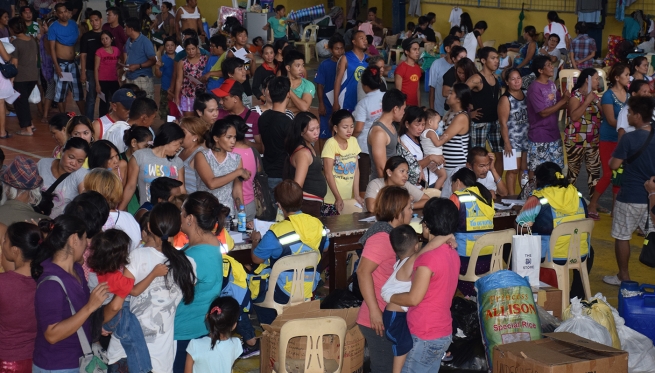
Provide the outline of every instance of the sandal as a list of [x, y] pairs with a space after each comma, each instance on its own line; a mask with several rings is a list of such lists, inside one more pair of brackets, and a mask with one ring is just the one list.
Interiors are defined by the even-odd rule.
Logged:
[[12, 137], [12, 135], [8, 132], [7, 131], [5, 136], [0, 136], [0, 139], [8, 139]]
[[599, 216], [598, 212], [588, 212], [588, 217], [596, 221], [598, 221], [600, 220], [600, 216]]
[[610, 210], [605, 208], [601, 206], [598, 206], [597, 208], [597, 212], [607, 214], [612, 212]]
[[32, 132], [32, 134], [23, 132], [21, 131], [16, 131], [15, 134], [21, 136], [26, 136], [30, 137], [34, 135]]

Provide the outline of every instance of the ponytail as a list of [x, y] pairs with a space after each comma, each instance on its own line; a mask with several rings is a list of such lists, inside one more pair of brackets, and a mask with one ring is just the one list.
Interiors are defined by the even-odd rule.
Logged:
[[31, 264], [31, 272], [32, 276], [36, 281], [42, 275], [43, 271], [42, 262], [48, 259], [52, 259], [57, 252], [65, 248], [70, 237], [75, 234], [81, 239], [87, 231], [86, 223], [78, 217], [67, 215], [62, 215], [53, 220], [48, 220], [42, 224], [39, 224], [39, 230], [48, 234], [39, 247], [39, 250]]
[[490, 206], [492, 205], [493, 198], [490, 191], [482, 184], [481, 183], [476, 181], [474, 185], [475, 186], [477, 187], [480, 192], [482, 198], [483, 198], [485, 203]]

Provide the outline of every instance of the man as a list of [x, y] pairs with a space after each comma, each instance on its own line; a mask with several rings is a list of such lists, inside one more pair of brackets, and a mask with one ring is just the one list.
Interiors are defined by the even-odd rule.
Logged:
[[559, 62], [562, 57], [561, 53], [559, 49], [557, 49], [557, 44], [558, 46], [560, 40], [559, 35], [552, 33], [547, 40], [547, 43], [544, 43], [543, 47], [539, 50], [539, 54], [543, 55], [550, 56], [550, 59], [553, 64], [557, 64], [559, 67]]
[[445, 97], [441, 94], [443, 89], [444, 79], [444, 74], [454, 65], [453, 60], [450, 55], [450, 52], [453, 46], [459, 46], [460, 44], [459, 39], [449, 34], [444, 40], [442, 45], [445, 52], [444, 57], [435, 61], [430, 68], [429, 73], [429, 84], [430, 88], [429, 95], [429, 107], [439, 113], [443, 118], [444, 112]]
[[113, 36], [113, 41], [114, 45], [118, 48], [121, 53], [124, 52], [124, 47], [127, 40], [127, 36], [124, 29], [119, 22], [119, 18], [120, 10], [115, 7], [111, 7], [107, 9], [107, 22], [102, 27], [102, 31], [109, 31]]
[[628, 123], [637, 129], [622, 136], [610, 160], [610, 168], [615, 171], [623, 164], [623, 174], [620, 189], [614, 206], [611, 235], [615, 240], [615, 253], [619, 270], [617, 275], [604, 276], [603, 281], [609, 284], [619, 286], [622, 281], [629, 281], [630, 277], [628, 265], [630, 256], [630, 240], [634, 231], [639, 227], [646, 235], [655, 230], [653, 222], [649, 213], [649, 201], [653, 201], [654, 193], [647, 193], [644, 187], [644, 182], [649, 181], [655, 173], [655, 137], [649, 136], [652, 130], [651, 119], [655, 108], [655, 104], [650, 97], [631, 97], [628, 101]]
[[155, 179], [151, 182], [149, 192], [150, 190], [151, 201], [144, 202], [139, 208], [135, 214], [135, 218], [138, 222], [146, 212], [151, 211], [155, 204], [166, 202], [172, 202], [172, 199], [182, 194], [181, 188], [183, 184], [181, 181], [167, 177], [162, 176]]
[[127, 82], [135, 84], [147, 94], [147, 98], [154, 99], [154, 91], [152, 66], [156, 63], [156, 55], [151, 41], [141, 33], [140, 22], [137, 18], [131, 18], [126, 21], [125, 26], [126, 33], [129, 38], [126, 43], [125, 48], [125, 60], [128, 71], [126, 72]]
[[319, 148], [322, 149], [322, 146], [328, 138], [332, 137], [332, 132], [330, 122], [330, 117], [333, 111], [332, 104], [327, 95], [333, 91], [334, 86], [338, 61], [343, 56], [345, 43], [341, 35], [337, 34], [332, 36], [328, 42], [328, 48], [331, 54], [331, 58], [326, 59], [320, 63], [318, 70], [314, 79], [314, 83], [316, 86], [318, 97], [318, 111], [320, 118]]
[[[50, 50], [50, 56], [54, 62], [55, 76], [54, 74], [55, 92], [54, 102], [58, 103], [60, 113], [65, 111], [65, 103], [69, 88], [72, 90], [73, 98], [76, 102], [82, 115], [85, 113], [85, 104], [83, 98], [83, 86], [80, 77], [80, 72], [75, 62], [75, 52], [74, 47], [78, 40], [79, 36], [79, 30], [76, 23], [70, 20], [70, 13], [64, 3], [58, 3], [55, 7], [55, 12], [58, 20], [50, 26], [48, 33], [48, 43]], [[66, 78], [63, 73], [66, 73]]]
[[259, 130], [259, 114], [247, 108], [242, 102], [244, 91], [242, 84], [232, 79], [227, 79], [220, 87], [211, 91], [215, 95], [219, 98], [219, 106], [223, 108], [219, 110], [217, 119], [222, 119], [229, 115], [237, 115], [243, 118], [249, 128], [245, 136], [246, 141], [253, 142], [252, 146], [259, 151], [260, 155], [264, 153], [264, 148]]
[[[459, 40], [463, 37], [463, 33], [460, 26], [455, 26], [451, 28], [448, 36], [453, 36], [459, 43]], [[442, 44], [440, 47], [440, 53], [444, 58], [446, 54], [447, 56], [447, 52], [445, 51], [445, 47], [442, 42]]]
[[484, 47], [478, 52], [483, 69], [477, 74], [472, 76], [468, 79], [467, 84], [472, 91], [472, 104], [477, 113], [471, 113], [472, 125], [470, 133], [470, 147], [484, 147], [487, 140], [496, 156], [496, 168], [502, 176], [503, 170], [503, 141], [500, 132], [500, 127], [498, 121], [498, 113], [497, 109], [500, 96], [500, 84], [497, 79], [495, 73], [499, 65], [499, 56], [497, 51], [492, 47]]
[[475, 24], [474, 30], [465, 35], [464, 39], [463, 44], [467, 51], [467, 57], [475, 62], [477, 48], [483, 48], [483, 43], [481, 37], [486, 31], [488, 27], [486, 21], [480, 21]]
[[[32, 37], [36, 40], [40, 39], [39, 38], [40, 30], [38, 23], [34, 22], [34, 15], [31, 8], [28, 6], [24, 6], [20, 8], [20, 16], [26, 26], [27, 30], [25, 34]], [[40, 61], [40, 56], [39, 59]]]
[[406, 56], [406, 60], [398, 64], [395, 74], [395, 87], [405, 94], [407, 97], [406, 103], [410, 106], [420, 106], [420, 86], [419, 82], [422, 74], [422, 70], [418, 62], [420, 55], [419, 39], [405, 39], [402, 43], [402, 47]]
[[396, 147], [398, 143], [398, 136], [395, 127], [395, 123], [400, 123], [405, 113], [406, 101], [406, 95], [399, 90], [395, 89], [391, 89], [384, 94], [382, 101], [382, 114], [378, 120], [372, 125], [367, 138], [367, 147], [371, 162], [371, 171], [369, 177], [369, 181], [379, 178], [384, 177], [384, 169], [387, 159], [396, 155]]
[[263, 30], [267, 30], [272, 29], [273, 33], [274, 41], [283, 40], [287, 41], [287, 24], [295, 22], [295, 21], [286, 18], [286, 11], [285, 6], [280, 4], [275, 7], [275, 16], [268, 19], [267, 24], [263, 28]]
[[[247, 76], [243, 61], [240, 58], [234, 57], [224, 59], [221, 67], [222, 75], [225, 80], [230, 78], [242, 84], [243, 85], [247, 81]], [[251, 108], [252, 106], [252, 97], [246, 93], [244, 88], [244, 92], [242, 98], [242, 102], [246, 107]]]
[[587, 25], [583, 22], [578, 22], [575, 26], [575, 31], [578, 36], [572, 40], [569, 56], [574, 69], [584, 70], [582, 69], [593, 67], [593, 60], [597, 50], [596, 41], [587, 35]]
[[446, 103], [446, 97], [450, 94], [451, 90], [457, 79], [456, 70], [454, 65], [460, 60], [467, 57], [467, 52], [465, 48], [461, 46], [456, 45], [451, 47], [450, 55], [451, 59], [452, 66], [447, 70], [443, 76], [443, 84], [441, 92], [442, 97], [444, 102], [443, 107], [445, 111], [449, 110], [449, 107]]
[[288, 109], [292, 111], [296, 115], [302, 111], [309, 111], [310, 106], [316, 91], [314, 84], [308, 80], [304, 78], [305, 72], [304, 61], [305, 57], [302, 53], [295, 50], [291, 50], [284, 56], [283, 67], [285, 69], [291, 85], [291, 94]]
[[352, 38], [353, 49], [345, 54], [338, 62], [336, 77], [334, 85], [333, 111], [337, 111], [342, 108], [353, 112], [357, 104], [357, 85], [360, 80], [362, 72], [365, 70], [367, 65], [366, 60], [368, 56], [365, 53], [368, 47], [366, 35], [363, 31], [354, 31]]
[[292, 120], [286, 115], [286, 110], [290, 93], [290, 80], [286, 77], [275, 77], [269, 84], [269, 92], [272, 102], [272, 109], [263, 113], [259, 119], [259, 128], [265, 151], [262, 161], [264, 169], [268, 176], [269, 187], [271, 191], [282, 181], [284, 164], [287, 155], [284, 146], [286, 137], [292, 124]]
[[127, 121], [129, 117], [129, 112], [131, 108], [132, 104], [136, 97], [133, 91], [123, 88], [115, 92], [110, 99], [110, 103], [111, 111], [106, 115], [97, 119], [92, 122], [93, 129], [97, 140], [105, 138], [107, 133], [114, 123], [122, 121]]
[[437, 43], [435, 32], [429, 27], [429, 19], [425, 16], [421, 16], [418, 20], [418, 26], [415, 33], [412, 37], [421, 39], [423, 43], [429, 42], [433, 43]]
[[151, 127], [157, 114], [158, 109], [155, 101], [146, 97], [139, 97], [134, 100], [129, 111], [129, 116], [127, 122], [120, 121], [113, 124], [106, 133], [105, 139], [113, 143], [118, 149], [120, 154], [126, 151], [126, 146], [123, 140], [124, 132], [132, 126], [140, 126], [148, 128], [153, 134], [153, 141], [154, 139], [154, 132]]
[[[87, 82], [86, 107], [85, 112], [90, 121], [94, 121], [94, 114], [96, 99], [95, 61], [95, 55], [97, 50], [102, 47], [101, 39], [102, 23], [102, 17], [100, 11], [93, 11], [89, 18], [92, 29], [83, 35], [80, 42], [80, 62], [81, 80], [83, 85]], [[107, 96], [105, 99], [109, 99]]]
[[530, 124], [528, 132], [528, 168], [531, 179], [537, 166], [548, 161], [558, 164], [560, 168], [564, 168], [562, 139], [558, 124], [558, 112], [567, 105], [571, 94], [566, 89], [561, 96], [555, 85], [550, 79], [554, 74], [554, 68], [548, 56], [538, 56], [533, 59], [531, 68], [537, 78], [527, 90], [527, 103], [528, 119]]
[[[496, 169], [494, 165], [495, 161], [495, 154], [487, 151], [487, 149], [480, 147], [473, 147], [468, 151], [466, 167], [472, 170], [476, 175], [477, 181], [486, 187], [491, 193], [494, 200], [497, 194], [504, 197], [508, 195], [508, 191], [504, 181], [502, 179], [502, 175]], [[452, 187], [450, 178], [447, 178], [443, 186], [441, 196], [443, 198], [449, 198], [452, 193]], [[458, 171], [461, 167], [454, 169], [450, 175]]]
[[557, 34], [560, 40], [556, 48], [559, 49], [563, 56], [568, 54], [567, 49], [569, 47], [570, 37], [567, 28], [563, 25], [563, 21], [559, 17], [556, 11], [550, 11], [547, 13], [547, 17], [549, 24], [544, 27], [544, 39], [548, 40], [549, 36], [553, 34]]

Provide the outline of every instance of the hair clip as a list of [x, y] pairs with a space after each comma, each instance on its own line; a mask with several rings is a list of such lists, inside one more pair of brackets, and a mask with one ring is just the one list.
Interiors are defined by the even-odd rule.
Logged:
[[54, 221], [51, 221], [49, 224], [49, 230], [51, 231], [53, 230], [55, 225]]
[[222, 313], [222, 311], [220, 307], [216, 306], [214, 307], [210, 310], [210, 314], [214, 314], [215, 313], [219, 315], [223, 314]]
[[76, 116], [76, 113], [74, 112], [69, 112], [67, 113], [66, 113], [69, 118], [72, 118]]
[[556, 172], [555, 175], [557, 179], [564, 179], [564, 177], [562, 173], [558, 172]]

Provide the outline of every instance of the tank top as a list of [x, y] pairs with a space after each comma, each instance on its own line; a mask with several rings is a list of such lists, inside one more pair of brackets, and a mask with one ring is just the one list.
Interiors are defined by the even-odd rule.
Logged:
[[[526, 91], [523, 91], [524, 97], [521, 101], [507, 91], [502, 95], [508, 98], [510, 105], [510, 111], [507, 123], [509, 140], [513, 147], [518, 144], [524, 143], [528, 132], [528, 125]], [[517, 147], [517, 151], [521, 151]]]
[[[388, 135], [390, 139], [389, 144], [385, 147], [386, 153], [386, 158], [388, 159], [393, 156], [397, 154], [398, 137], [396, 133], [391, 132], [383, 123], [377, 121], [373, 123], [369, 132], [376, 126], [382, 128]], [[371, 169], [371, 173], [369, 177], [369, 181], [371, 181], [378, 178], [376, 165], [375, 164], [371, 145], [367, 139], [368, 152], [371, 156], [370, 155]]]
[[197, 179], [198, 181], [197, 171], [194, 169], [192, 169], [190, 164], [193, 160], [196, 154], [201, 151], [205, 150], [204, 146], [200, 146], [195, 149], [187, 159], [183, 161], [185, 172], [185, 187], [188, 194], [194, 193], [197, 189]]
[[98, 139], [103, 139], [103, 136], [106, 131], [116, 122], [107, 115], [104, 116], [98, 119], [100, 124], [100, 134], [98, 134]]
[[363, 72], [369, 64], [365, 61], [369, 56], [365, 54], [361, 61], [353, 51], [349, 51], [345, 55], [348, 64], [342, 80], [339, 102], [342, 109], [346, 109], [350, 111], [354, 111], [357, 104], [357, 86]]
[[[445, 167], [447, 171], [451, 171], [457, 168], [464, 167], [466, 164], [466, 160], [468, 155], [469, 141], [469, 133], [462, 135], [458, 134], [454, 136], [443, 145], [443, 155], [446, 162]], [[444, 130], [445, 132], [456, 116], [463, 113], [468, 117], [468, 113], [464, 111], [455, 112], [449, 111], [444, 115], [444, 121], [445, 125]]]
[[[300, 150], [305, 149], [309, 150], [312, 157], [312, 163], [309, 165], [303, 186], [303, 199], [308, 200], [322, 201], [327, 192], [327, 183], [323, 171], [322, 159], [314, 154], [308, 147], [304, 146], [296, 149], [292, 155], [296, 154]], [[288, 178], [294, 179], [295, 177], [296, 168], [289, 162], [289, 174]]]
[[472, 92], [472, 98], [471, 102], [475, 109], [481, 108], [482, 117], [474, 121], [474, 123], [486, 123], [498, 121], [497, 107], [500, 96], [500, 85], [497, 81], [493, 87], [488, 83], [486, 78], [480, 73], [477, 74], [482, 78], [483, 88], [478, 92]]
[[193, 13], [189, 13], [183, 8], [185, 7], [180, 7], [180, 8], [182, 11], [181, 18], [184, 19], [196, 19], [200, 18], [200, 15], [198, 11], [198, 9], [196, 6]]

